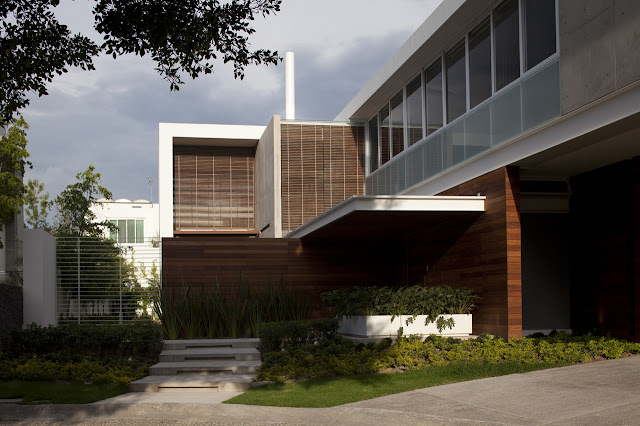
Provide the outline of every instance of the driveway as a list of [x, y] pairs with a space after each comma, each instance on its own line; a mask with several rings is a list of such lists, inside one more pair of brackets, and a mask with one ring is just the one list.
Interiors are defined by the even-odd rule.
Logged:
[[22, 424], [54, 423], [117, 424], [223, 424], [366, 425], [389, 425], [412, 424], [430, 425], [471, 424], [505, 424], [514, 425], [559, 424], [567, 425], [640, 424], [640, 355], [622, 359], [598, 362], [427, 388], [336, 407], [319, 409], [266, 407], [219, 404], [220, 399], [208, 398], [205, 393], [161, 393], [150, 396], [125, 395], [90, 405], [56, 405], [22, 406], [14, 404], [0, 404], [0, 421]]

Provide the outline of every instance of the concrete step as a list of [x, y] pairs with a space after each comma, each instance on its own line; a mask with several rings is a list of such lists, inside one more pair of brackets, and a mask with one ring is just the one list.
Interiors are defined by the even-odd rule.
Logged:
[[251, 374], [237, 375], [201, 374], [181, 374], [176, 376], [171, 375], [165, 376], [148, 376], [139, 380], [135, 381], [130, 384], [130, 390], [133, 392], [144, 392], [177, 391], [181, 390], [190, 391], [194, 391], [198, 390], [220, 392], [244, 392], [255, 385], [252, 379], [256, 376]]
[[150, 368], [150, 375], [162, 375], [167, 376], [188, 373], [199, 373], [203, 374], [216, 373], [220, 373], [229, 375], [248, 374], [254, 374], [261, 365], [261, 361], [246, 361], [224, 360], [199, 360], [195, 361], [183, 361], [161, 362], [155, 365]]
[[237, 348], [258, 348], [260, 340], [259, 338], [242, 338], [238, 339], [191, 339], [169, 340], [164, 340], [164, 350], [182, 350], [190, 348], [218, 348], [222, 347]]
[[179, 350], [164, 350], [160, 353], [159, 360], [161, 362], [194, 361], [195, 360], [225, 360], [248, 361], [260, 361], [260, 353], [257, 349], [253, 348], [214, 347], [198, 347]]

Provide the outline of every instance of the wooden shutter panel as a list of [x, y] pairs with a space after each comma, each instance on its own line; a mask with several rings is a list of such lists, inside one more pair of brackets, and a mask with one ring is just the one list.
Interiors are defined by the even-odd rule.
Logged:
[[254, 148], [238, 147], [174, 146], [174, 229], [185, 231], [254, 231]]

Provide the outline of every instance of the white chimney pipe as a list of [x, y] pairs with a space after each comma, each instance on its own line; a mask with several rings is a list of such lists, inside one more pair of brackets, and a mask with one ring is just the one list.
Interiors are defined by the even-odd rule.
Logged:
[[285, 56], [286, 90], [286, 111], [285, 118], [288, 120], [295, 120], [295, 81], [294, 52], [286, 52]]

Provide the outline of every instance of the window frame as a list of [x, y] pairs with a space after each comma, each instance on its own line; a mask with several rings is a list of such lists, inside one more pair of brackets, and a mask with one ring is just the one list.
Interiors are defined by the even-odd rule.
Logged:
[[[378, 171], [386, 164], [419, 143], [409, 145], [408, 136], [407, 87], [419, 74], [421, 79], [422, 125], [422, 140], [440, 132], [454, 122], [460, 119], [473, 110], [480, 108], [496, 96], [507, 91], [528, 75], [535, 72], [560, 57], [559, 10], [559, 0], [554, 0], [555, 14], [555, 36], [556, 44], [555, 53], [541, 61], [533, 67], [526, 71], [525, 32], [524, 12], [525, 0], [516, 0], [518, 11], [518, 37], [520, 73], [518, 77], [500, 89], [496, 91], [496, 58], [495, 35], [495, 10], [507, 0], [501, 0], [495, 2], [458, 34], [433, 57], [403, 84], [401, 89], [403, 96], [403, 123], [404, 149], [394, 156], [393, 151], [391, 116], [391, 99], [401, 92], [397, 90], [377, 111], [367, 122], [367, 127], [372, 118], [377, 118], [378, 144], [378, 159], [376, 171], [368, 170], [367, 176]], [[491, 95], [477, 105], [472, 108], [470, 96], [469, 34], [486, 19], [489, 19], [491, 59]], [[452, 120], [448, 118], [447, 89], [447, 82], [445, 54], [459, 43], [464, 38], [466, 107], [464, 113]], [[442, 111], [442, 126], [429, 134], [427, 87], [427, 71], [433, 67], [440, 60]], [[389, 160], [382, 165], [382, 123], [380, 117], [380, 113], [384, 108], [386, 104], [389, 120], [389, 133], [388, 137], [389, 145]]]

